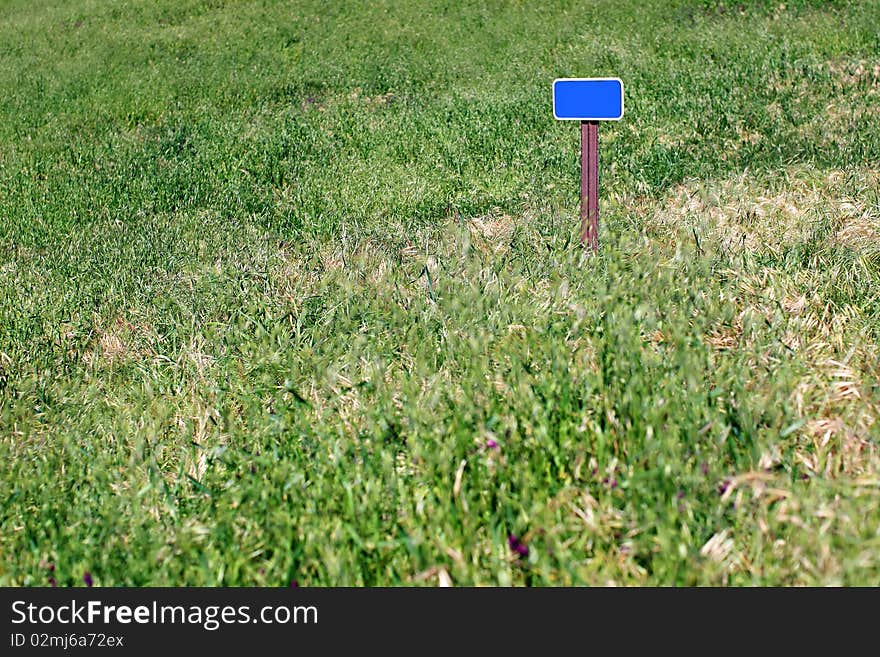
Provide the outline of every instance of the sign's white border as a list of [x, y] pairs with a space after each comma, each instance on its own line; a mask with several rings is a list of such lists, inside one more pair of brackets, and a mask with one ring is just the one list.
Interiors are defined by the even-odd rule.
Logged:
[[[616, 77], [607, 77], [603, 78], [558, 78], [553, 81], [552, 92], [553, 90], [553, 115], [556, 120], [565, 121], [618, 121], [622, 119], [624, 114], [624, 106], [625, 100], [624, 85], [621, 79]], [[562, 118], [556, 115], [555, 93], [555, 89], [557, 82], [566, 81], [609, 81], [611, 80], [616, 81], [620, 84], [621, 92], [621, 107], [620, 116], [614, 118], [566, 117]]]

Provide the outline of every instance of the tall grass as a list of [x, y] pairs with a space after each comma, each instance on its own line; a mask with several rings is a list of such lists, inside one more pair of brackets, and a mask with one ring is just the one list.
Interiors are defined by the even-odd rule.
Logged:
[[[878, 457], [880, 298], [880, 131], [880, 3], [567, 2], [346, 2], [3, 3], [0, 11], [0, 584], [81, 585], [86, 572], [100, 585], [634, 584], [878, 584], [880, 464]], [[590, 258], [577, 244], [577, 134], [572, 125], [553, 121], [549, 103], [553, 77], [614, 74], [625, 80], [627, 116], [601, 132], [601, 252]]]

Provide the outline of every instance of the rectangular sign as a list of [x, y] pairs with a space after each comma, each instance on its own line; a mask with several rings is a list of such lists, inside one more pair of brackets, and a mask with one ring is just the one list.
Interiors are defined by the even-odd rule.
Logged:
[[553, 106], [554, 116], [557, 120], [610, 121], [621, 120], [624, 111], [623, 84], [619, 78], [560, 78], [553, 81]]

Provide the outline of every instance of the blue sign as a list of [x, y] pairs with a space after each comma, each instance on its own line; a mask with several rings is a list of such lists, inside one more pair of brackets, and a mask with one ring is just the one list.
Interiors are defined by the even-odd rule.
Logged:
[[622, 81], [617, 78], [560, 78], [553, 81], [553, 105], [554, 117], [559, 120], [602, 121], [620, 120], [623, 116], [624, 106]]

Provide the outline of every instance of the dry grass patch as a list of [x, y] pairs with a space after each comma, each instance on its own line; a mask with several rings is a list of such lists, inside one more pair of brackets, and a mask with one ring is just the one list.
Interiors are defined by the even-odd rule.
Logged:
[[865, 194], [877, 190], [879, 174], [875, 169], [865, 169], [854, 172], [833, 172], [821, 179], [810, 171], [792, 169], [784, 173], [785, 186], [782, 192], [759, 185], [747, 174], [721, 181], [708, 183], [692, 181], [676, 186], [657, 206], [639, 209], [646, 215], [647, 227], [655, 229], [694, 229], [704, 244], [717, 244], [724, 250], [744, 249], [757, 252], [764, 250], [778, 253], [784, 246], [809, 239], [814, 233], [818, 222], [826, 218], [835, 229], [836, 240], [855, 249], [871, 248], [880, 233], [880, 216], [876, 203], [853, 195], [847, 188], [853, 186], [853, 176], [861, 183]]
[[472, 242], [475, 247], [486, 253], [497, 254], [508, 249], [512, 240], [517, 227], [515, 219], [509, 215], [502, 213], [496, 209], [492, 213], [472, 219], [468, 222], [468, 228]]
[[[690, 182], [676, 187], [653, 212], [644, 210], [649, 232], [687, 240], [691, 231], [699, 234], [701, 248], [741, 253], [746, 259], [721, 272], [731, 285], [725, 293], [736, 310], [733, 320], [716, 323], [703, 338], [720, 360], [738, 353], [751, 354], [747, 362], [767, 364], [773, 360], [766, 348], [756, 349], [766, 327], [775, 332], [804, 373], [792, 387], [791, 400], [802, 421], [790, 439], [795, 441], [795, 460], [809, 472], [831, 477], [860, 475], [878, 470], [875, 443], [879, 401], [871, 367], [876, 351], [864, 329], [871, 320], [857, 304], [825, 299], [837, 288], [849, 289], [855, 279], [846, 262], [835, 258], [826, 263], [822, 248], [844, 247], [869, 256], [880, 249], [880, 211], [876, 202], [879, 176], [874, 168], [855, 171], [835, 171], [823, 176], [801, 170], [785, 171], [785, 189], [760, 186], [745, 175], [715, 183]], [[812, 241], [819, 246], [814, 264], [790, 269], [782, 265], [754, 267], [754, 256], [781, 258], [787, 250]], [[855, 68], [849, 76], [868, 76], [866, 69]]]
[[880, 87], [880, 62], [861, 59], [857, 60], [849, 60], [837, 59], [835, 60], [827, 60], [824, 64], [825, 68], [838, 83], [846, 87], [863, 87], [876, 88]]
[[148, 345], [155, 342], [154, 333], [148, 326], [140, 323], [136, 324], [122, 317], [117, 317], [94, 329], [96, 338], [82, 356], [83, 362], [90, 367], [101, 366], [108, 366], [138, 360], [143, 360], [155, 355], [155, 350]]

